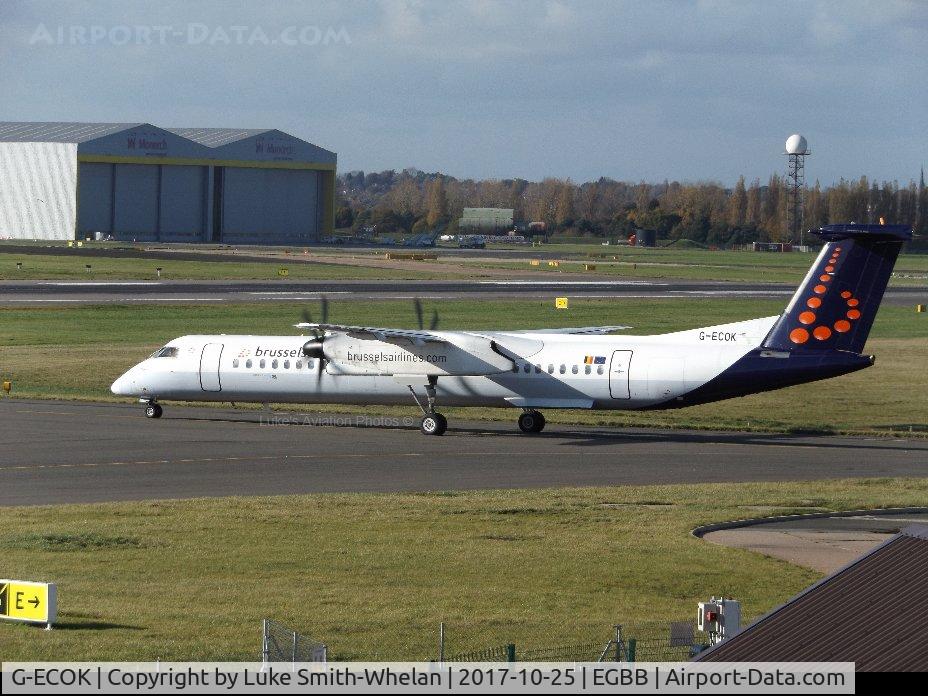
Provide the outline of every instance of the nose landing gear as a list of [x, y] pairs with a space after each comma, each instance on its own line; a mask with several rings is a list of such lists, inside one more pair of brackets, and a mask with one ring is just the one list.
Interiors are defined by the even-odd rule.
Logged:
[[162, 417], [163, 410], [161, 406], [157, 402], [153, 401], [142, 401], [146, 404], [145, 411], [145, 417], [156, 419]]
[[545, 426], [546, 422], [542, 413], [535, 410], [527, 410], [519, 416], [518, 423], [520, 430], [524, 433], [540, 433]]

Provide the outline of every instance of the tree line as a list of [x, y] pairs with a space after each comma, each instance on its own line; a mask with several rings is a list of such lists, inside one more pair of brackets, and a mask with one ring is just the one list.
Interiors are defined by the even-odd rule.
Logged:
[[[439, 229], [455, 232], [464, 207], [513, 208], [515, 220], [544, 222], [548, 234], [584, 238], [625, 238], [639, 228], [656, 230], [660, 239], [688, 239], [708, 245], [726, 246], [756, 241], [793, 242], [786, 227], [787, 185], [785, 177], [775, 173], [763, 184], [756, 178], [748, 184], [742, 176], [732, 189], [713, 182], [681, 183], [676, 181], [629, 183], [606, 178], [578, 184], [568, 179], [546, 178], [537, 183], [518, 179], [472, 180], [409, 169], [375, 173], [351, 172], [338, 175], [336, 227], [381, 233], [416, 233]], [[901, 186], [897, 181], [842, 180], [825, 188], [817, 181], [803, 190], [803, 229], [836, 222], [887, 222], [913, 225], [918, 235], [928, 234], [928, 193], [923, 170], [919, 179]]]

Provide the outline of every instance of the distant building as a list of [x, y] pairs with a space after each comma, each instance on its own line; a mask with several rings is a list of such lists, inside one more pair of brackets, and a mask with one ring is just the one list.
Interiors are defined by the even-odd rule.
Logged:
[[462, 216], [459, 221], [459, 227], [463, 233], [497, 233], [503, 231], [510, 231], [514, 229], [514, 210], [497, 208], [464, 208]]
[[0, 122], [0, 238], [69, 240], [98, 236], [120, 240], [281, 244], [301, 244], [333, 232], [336, 154], [283, 132], [274, 129], [162, 128], [146, 123], [40, 123]]
[[699, 654], [694, 661], [753, 662], [814, 662], [827, 661], [854, 662], [858, 671], [928, 671], [928, 526], [914, 525], [904, 529], [884, 543], [842, 569], [825, 578], [732, 637]]

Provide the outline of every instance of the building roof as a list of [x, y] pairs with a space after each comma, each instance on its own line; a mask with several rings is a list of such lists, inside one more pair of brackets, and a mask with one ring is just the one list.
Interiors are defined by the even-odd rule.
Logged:
[[242, 140], [253, 136], [271, 132], [272, 129], [211, 128], [167, 128], [167, 130], [177, 135], [194, 141], [202, 145], [210, 147], [218, 147]]
[[91, 123], [69, 122], [0, 122], [0, 142], [46, 142], [81, 143], [144, 125], [143, 123]]
[[737, 635], [714, 646], [696, 657], [695, 661], [742, 661], [746, 662], [829, 661], [855, 662], [857, 671], [928, 671], [928, 559], [928, 526], [910, 526], [867, 554], [822, 580], [763, 617]]
[[[291, 158], [302, 161], [335, 162], [336, 154], [302, 139], [275, 129], [209, 128], [161, 128], [148, 123], [93, 123], [71, 122], [0, 122], [0, 142], [30, 142], [87, 143], [133, 129], [148, 128], [173, 134], [191, 143], [217, 150], [229, 146], [235, 151], [235, 144], [256, 136], [290, 140], [294, 143], [295, 151], [288, 154]], [[221, 154], [226, 154], [231, 148], [227, 148]]]

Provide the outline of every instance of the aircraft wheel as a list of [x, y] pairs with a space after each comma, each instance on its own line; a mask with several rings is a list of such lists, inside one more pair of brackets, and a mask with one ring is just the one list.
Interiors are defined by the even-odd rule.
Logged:
[[420, 427], [423, 434], [430, 435], [439, 436], [444, 434], [447, 428], [447, 419], [441, 414], [435, 413], [425, 415], [422, 419]]
[[151, 403], [146, 406], [145, 411], [145, 416], [148, 418], [152, 418], [156, 419], [161, 417], [163, 412], [162, 408], [159, 404], [155, 403]]
[[518, 420], [518, 424], [521, 431], [525, 433], [538, 433], [542, 431], [545, 426], [546, 422], [542, 413], [533, 410], [522, 413]]

